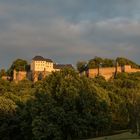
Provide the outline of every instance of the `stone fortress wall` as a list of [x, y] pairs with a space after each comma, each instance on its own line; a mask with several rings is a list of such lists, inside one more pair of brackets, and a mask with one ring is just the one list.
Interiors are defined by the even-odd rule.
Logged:
[[99, 68], [89, 69], [87, 72], [87, 74], [89, 78], [93, 78], [99, 75], [103, 76], [106, 80], [111, 79], [109, 78], [114, 77], [115, 73], [119, 73], [123, 72], [130, 73], [136, 72], [140, 72], [140, 69], [133, 68], [129, 65], [125, 65], [125, 66], [109, 67], [103, 68]]
[[13, 73], [13, 81], [17, 82], [23, 80], [27, 79], [27, 72], [25, 71], [18, 71], [14, 70]]
[[[87, 76], [90, 78], [94, 78], [99, 75], [103, 76], [106, 80], [111, 79], [109, 78], [114, 77], [115, 73], [119, 73], [124, 72], [129, 73], [140, 72], [140, 69], [131, 68], [131, 66], [129, 65], [124, 65], [126, 66], [111, 67], [101, 68], [97, 69], [99, 68], [89, 69], [87, 72]], [[51, 74], [51, 72], [45, 71], [40, 72], [36, 71], [37, 72], [33, 72], [17, 71], [19, 72], [15, 71], [14, 70], [13, 79], [13, 80], [18, 82], [19, 81], [27, 79], [35, 82], [39, 80], [39, 79], [43, 79], [44, 78], [50, 74]]]
[[[44, 78], [52, 73], [52, 72], [59, 71], [64, 68], [69, 67], [73, 68], [71, 64], [57, 64], [50, 59], [47, 58], [47, 59], [41, 56], [36, 56], [32, 59], [31, 66], [31, 70], [29, 72], [23, 71], [18, 71], [18, 72], [14, 70], [13, 75], [13, 80], [17, 82], [26, 79], [30, 80], [34, 82], [35, 82]], [[129, 65], [125, 65], [123, 66], [105, 67], [100, 67], [92, 69], [89, 69], [85, 72], [83, 73], [86, 74], [89, 78], [93, 78], [99, 75], [103, 76], [106, 80], [111, 79], [109, 78], [113, 77], [118, 73], [125, 72], [127, 73], [140, 72], [140, 69], [133, 68]]]
[[51, 74], [51, 72], [46, 71], [38, 72], [40, 71], [35, 71], [31, 73], [31, 76], [30, 81], [31, 79], [34, 83], [35, 82], [39, 80], [43, 79], [47, 76]]
[[13, 76], [13, 81], [18, 82], [24, 80], [29, 80], [35, 82], [39, 80], [43, 79], [50, 74], [51, 74], [51, 72], [45, 71], [39, 72], [41, 71], [33, 71], [35, 72], [29, 71], [30, 72], [22, 71], [15, 71], [14, 69]]

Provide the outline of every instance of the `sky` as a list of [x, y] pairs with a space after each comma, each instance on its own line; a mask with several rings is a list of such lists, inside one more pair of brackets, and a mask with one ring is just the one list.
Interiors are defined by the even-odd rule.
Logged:
[[111, 58], [122, 57], [126, 57], [140, 64], [140, 0], [0, 0], [0, 68], [9, 68], [12, 62], [18, 58], [25, 59], [30, 63], [31, 59], [36, 55], [40, 55], [46, 58], [50, 58], [57, 63], [69, 63], [75, 65], [77, 61], [81, 61], [82, 60], [86, 61], [95, 57], [95, 56]]

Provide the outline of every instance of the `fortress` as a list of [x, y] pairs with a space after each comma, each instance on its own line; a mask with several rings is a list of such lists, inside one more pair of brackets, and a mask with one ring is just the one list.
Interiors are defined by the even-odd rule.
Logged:
[[57, 64], [50, 59], [42, 57], [43, 56], [35, 56], [32, 60], [30, 66], [30, 71], [26, 72], [27, 71], [15, 71], [14, 69], [13, 76], [13, 80], [17, 82], [25, 79], [28, 79], [34, 82], [35, 82], [44, 78], [48, 75], [52, 73], [52, 72], [59, 71], [64, 68], [68, 68], [66, 67], [72, 68], [72, 65], [70, 64]]
[[125, 65], [123, 66], [109, 67], [102, 68], [88, 69], [86, 73], [88, 74], [86, 75], [90, 78], [93, 78], [99, 75], [103, 76], [106, 80], [107, 80], [113, 77], [118, 73], [126, 72], [127, 73], [131, 73], [140, 72], [140, 69], [133, 68], [129, 65]]
[[[32, 60], [30, 66], [30, 71], [26, 72], [27, 71], [15, 71], [14, 69], [13, 76], [13, 80], [16, 82], [26, 79], [28, 79], [34, 82], [35, 82], [44, 78], [53, 72], [59, 71], [64, 68], [73, 68], [71, 64], [57, 64], [50, 59], [42, 57], [43, 56], [35, 56]], [[101, 67], [90, 69], [84, 72], [85, 75], [90, 78], [94, 78], [99, 75], [103, 76], [106, 80], [107, 80], [114, 77], [117, 73], [121, 73], [124, 72], [129, 73], [140, 72], [140, 69], [133, 68], [129, 65], [125, 65], [123, 66], [105, 67]]]

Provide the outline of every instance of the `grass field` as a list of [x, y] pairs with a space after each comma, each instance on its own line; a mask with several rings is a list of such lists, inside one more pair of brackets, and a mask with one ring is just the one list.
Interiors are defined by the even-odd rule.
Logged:
[[121, 134], [111, 136], [107, 136], [98, 138], [88, 139], [89, 140], [140, 140], [140, 137], [135, 134], [131, 134], [130, 132], [126, 132]]

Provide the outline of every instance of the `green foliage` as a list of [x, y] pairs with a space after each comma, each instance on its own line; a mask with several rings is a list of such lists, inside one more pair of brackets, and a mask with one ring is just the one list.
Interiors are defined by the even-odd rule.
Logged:
[[0, 79], [2, 76], [6, 76], [7, 74], [5, 70], [6, 69], [1, 69], [0, 72]]
[[[32, 131], [33, 137], [36, 139], [56, 139], [60, 140], [71, 139], [96, 135], [102, 134], [106, 133], [110, 126], [111, 118], [109, 107], [109, 101], [107, 102], [104, 100], [108, 98], [103, 94], [106, 94], [104, 90], [98, 86], [91, 83], [91, 80], [85, 77], [79, 77], [77, 73], [72, 70], [64, 70], [59, 72], [54, 73], [45, 79], [42, 84], [38, 83], [39, 84], [38, 88], [36, 92], [35, 99], [29, 100], [25, 106], [24, 114], [28, 114], [28, 117], [32, 117], [30, 119], [28, 118], [24, 126], [27, 126], [23, 129], [25, 134]], [[24, 129], [28, 126], [32, 126], [30, 130]], [[101, 94], [104, 95], [104, 98], [101, 97]], [[30, 123], [28, 120], [31, 120]], [[23, 119], [25, 118], [23, 115]]]
[[9, 68], [7, 72], [9, 76], [12, 76], [13, 74], [13, 70], [20, 71], [28, 71], [26, 70], [30, 68], [29, 67], [26, 60], [18, 59], [16, 59], [12, 64], [10, 68]]
[[2, 96], [0, 98], [0, 139], [9, 139], [12, 134], [12, 133], [15, 129], [15, 125], [12, 125], [12, 127], [9, 127], [10, 123], [12, 123], [14, 119], [16, 111], [16, 108], [17, 106], [13, 101]]
[[88, 64], [88, 68], [95, 68], [99, 67], [99, 65], [103, 63], [103, 59], [99, 57], [95, 57], [94, 59], [89, 60]]
[[103, 65], [102, 63], [103, 67], [113, 67], [115, 64], [115, 60], [106, 58], [103, 60]]
[[20, 117], [21, 117], [21, 113], [18, 112], [20, 112], [18, 108], [23, 104], [33, 97], [34, 88], [32, 87], [32, 83], [28, 81], [22, 81], [18, 84], [16, 84], [13, 82], [6, 81], [4, 80], [0, 80], [0, 139], [3, 140], [17, 140], [21, 139], [22, 140], [22, 134], [20, 130], [22, 127], [20, 126], [21, 122]]
[[16, 110], [16, 104], [11, 100], [10, 99], [6, 99], [6, 98], [2, 96], [1, 98], [0, 96], [0, 111], [1, 115], [5, 115], [9, 114], [12, 115]]
[[77, 65], [77, 69], [80, 73], [86, 70], [87, 68], [87, 62], [83, 61], [80, 61], [79, 63], [78, 61], [76, 67]]
[[139, 65], [132, 61], [126, 58], [120, 57], [116, 58], [116, 60], [105, 58], [104, 59], [100, 57], [96, 57], [93, 59], [89, 60], [88, 64], [88, 68], [92, 68], [105, 67], [114, 67], [116, 64], [115, 65], [116, 61], [119, 66], [130, 65], [134, 68], [139, 68]]
[[130, 65], [134, 68], [139, 68], [139, 65], [132, 61], [126, 58], [120, 57], [119, 56], [116, 60], [120, 66], [129, 65]]
[[[107, 81], [101, 76], [91, 79], [84, 76], [79, 76], [79, 74], [72, 69], [64, 69], [58, 72], [54, 72], [43, 80], [33, 83], [27, 80], [22, 81], [17, 84], [13, 82], [5, 81], [0, 78], [0, 139], [5, 140], [5, 139], [16, 140], [20, 139], [23, 140], [47, 140], [45, 139], [54, 140], [70, 140], [83, 138], [88, 137], [92, 137], [108, 134], [112, 131], [131, 128], [135, 132], [140, 133], [138, 128], [140, 127], [140, 82], [140, 73], [131, 73], [133, 74], [121, 73], [116, 75], [115, 79], [111, 79]], [[96, 65], [102, 60], [96, 58]]]
[[114, 65], [115, 60], [106, 58], [104, 59], [99, 57], [95, 57], [94, 59], [89, 60], [88, 67], [91, 68], [105, 67], [113, 67]]

